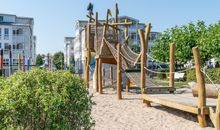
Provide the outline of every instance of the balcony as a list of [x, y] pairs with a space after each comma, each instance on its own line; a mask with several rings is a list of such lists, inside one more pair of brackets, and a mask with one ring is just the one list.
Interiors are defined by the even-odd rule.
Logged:
[[12, 38], [13, 42], [17, 42], [22, 43], [26, 40], [25, 39], [24, 35], [13, 35]]

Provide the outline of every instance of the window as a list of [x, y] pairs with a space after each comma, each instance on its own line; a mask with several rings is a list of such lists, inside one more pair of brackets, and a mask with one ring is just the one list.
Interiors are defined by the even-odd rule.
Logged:
[[6, 28], [4, 30], [4, 40], [9, 40], [9, 30], [10, 29]]
[[16, 45], [13, 45], [13, 50], [17, 49], [16, 48]]
[[17, 49], [23, 49], [23, 45], [20, 43], [17, 44]]
[[131, 33], [131, 38], [132, 40], [136, 40], [136, 35], [138, 34], [134, 33]]
[[0, 16], [0, 22], [3, 22], [3, 16]]
[[3, 62], [4, 65], [9, 65], [9, 59], [4, 59]]
[[0, 44], [0, 48], [2, 48], [1, 42]]
[[9, 35], [9, 29], [7, 28], [4, 29], [4, 34], [7, 35]]
[[5, 48], [4, 49], [8, 50], [9, 48], [9, 43], [5, 43]]
[[13, 59], [13, 65], [17, 65], [18, 64], [18, 60], [17, 59]]
[[0, 29], [0, 41], [1, 39], [1, 27]]

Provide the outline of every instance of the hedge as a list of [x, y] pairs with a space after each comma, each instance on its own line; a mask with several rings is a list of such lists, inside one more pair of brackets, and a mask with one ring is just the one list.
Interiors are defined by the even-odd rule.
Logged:
[[[205, 72], [211, 79], [215, 84], [220, 84], [220, 68], [214, 68], [212, 69], [205, 69]], [[195, 69], [191, 70], [188, 70], [187, 73], [187, 81], [196, 81]], [[205, 79], [206, 84], [207, 83], [211, 83], [209, 79], [208, 80], [207, 76], [204, 75]]]
[[34, 69], [24, 73], [20, 72], [17, 72], [11, 76], [2, 80], [0, 79], [1, 84], [0, 85], [0, 129], [65, 129], [70, 130], [74, 129], [77, 130], [81, 129], [88, 130], [94, 125], [93, 121], [91, 117], [91, 112], [92, 102], [87, 90], [85, 89], [83, 80], [80, 79], [68, 72], [51, 72], [44, 70]]

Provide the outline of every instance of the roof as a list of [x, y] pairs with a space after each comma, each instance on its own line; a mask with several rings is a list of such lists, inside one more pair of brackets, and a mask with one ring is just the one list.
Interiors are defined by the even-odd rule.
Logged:
[[17, 16], [13, 14], [9, 14], [1, 13], [0, 14], [1, 15], [14, 16], [17, 18], [26, 19], [32, 19], [33, 20], [35, 18], [29, 17]]

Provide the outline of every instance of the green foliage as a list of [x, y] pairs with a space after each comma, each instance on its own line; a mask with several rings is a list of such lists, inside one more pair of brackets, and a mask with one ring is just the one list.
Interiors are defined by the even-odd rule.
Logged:
[[39, 54], [36, 56], [36, 65], [40, 66], [43, 65], [43, 56]]
[[207, 27], [203, 21], [198, 21], [197, 24], [192, 23], [192, 22], [187, 25], [180, 26], [176, 26], [172, 28], [165, 31], [162, 35], [160, 39], [155, 42], [151, 48], [151, 55], [156, 59], [165, 62], [169, 61], [169, 45], [170, 43], [174, 43], [176, 47], [175, 55], [178, 62], [179, 63], [183, 63], [183, 64], [193, 59], [192, 54], [192, 48], [196, 46], [199, 47], [200, 51], [201, 59], [203, 63], [208, 60], [212, 58], [215, 58], [220, 59], [220, 45], [219, 47], [220, 41], [220, 22], [216, 23], [218, 24], [211, 25]]
[[160, 79], [167, 79], [168, 75], [163, 73], [165, 72], [169, 72], [169, 69], [165, 68], [160, 68], [156, 71], [158, 72], [157, 77]]
[[17, 72], [8, 78], [2, 80], [0, 79], [1, 84], [0, 85], [0, 129], [65, 129], [69, 130], [78, 129], [76, 130], [83, 129], [88, 130], [92, 128], [93, 122], [90, 115], [91, 113], [92, 102], [87, 90], [84, 88], [84, 84], [82, 80], [73, 75], [68, 72], [51, 72], [44, 70], [34, 69], [24, 73], [20, 72]]
[[70, 58], [70, 64], [73, 66], [75, 66], [75, 60], [74, 55], [71, 55]]
[[[214, 83], [219, 84], [220, 84], [220, 69], [218, 68], [214, 68], [216, 69], [206, 69], [205, 71], [206, 73]], [[187, 80], [188, 82], [192, 81], [196, 81], [196, 79], [195, 70], [188, 70], [187, 73]], [[207, 76], [204, 75], [205, 79], [206, 84], [207, 83], [211, 83], [209, 79], [208, 80]]]
[[60, 51], [60, 52], [55, 53], [53, 57], [53, 64], [55, 65], [56, 69], [60, 70], [63, 69], [64, 61], [64, 56], [63, 52]]

